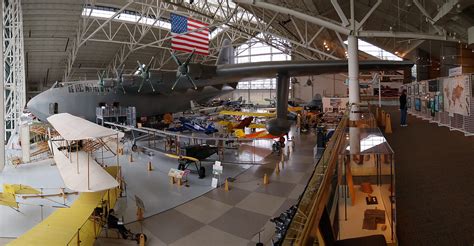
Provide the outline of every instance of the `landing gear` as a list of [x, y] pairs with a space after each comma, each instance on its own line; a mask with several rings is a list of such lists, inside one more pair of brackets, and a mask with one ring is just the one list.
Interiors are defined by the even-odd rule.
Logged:
[[205, 168], [201, 166], [198, 170], [198, 174], [200, 179], [203, 179], [205, 176]]
[[133, 152], [137, 152], [138, 148], [139, 147], [135, 144], [133, 144], [131, 149], [132, 149]]

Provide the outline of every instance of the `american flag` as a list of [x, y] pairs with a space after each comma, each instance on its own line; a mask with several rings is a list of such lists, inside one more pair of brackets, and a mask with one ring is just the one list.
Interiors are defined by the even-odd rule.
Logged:
[[[172, 44], [172, 49], [182, 51], [191, 52], [194, 48], [196, 53], [204, 55], [209, 55], [209, 29], [207, 24], [193, 19], [171, 13], [171, 22]], [[197, 31], [192, 31], [196, 29], [201, 29]]]

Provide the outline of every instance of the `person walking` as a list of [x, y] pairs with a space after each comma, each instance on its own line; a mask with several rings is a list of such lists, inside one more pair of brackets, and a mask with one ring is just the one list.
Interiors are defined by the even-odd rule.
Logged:
[[402, 92], [402, 93], [399, 98], [400, 105], [401, 119], [401, 123], [400, 123], [402, 127], [407, 127], [407, 97], [405, 88]]

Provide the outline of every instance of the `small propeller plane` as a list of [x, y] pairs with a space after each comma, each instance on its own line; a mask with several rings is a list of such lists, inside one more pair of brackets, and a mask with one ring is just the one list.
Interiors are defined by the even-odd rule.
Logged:
[[218, 150], [216, 146], [206, 145], [192, 145], [184, 148], [185, 151], [185, 155], [165, 154], [167, 156], [171, 158], [178, 159], [178, 169], [183, 171], [189, 168], [190, 165], [194, 165], [198, 174], [201, 179], [205, 177], [205, 168], [201, 165], [201, 161], [215, 154]]

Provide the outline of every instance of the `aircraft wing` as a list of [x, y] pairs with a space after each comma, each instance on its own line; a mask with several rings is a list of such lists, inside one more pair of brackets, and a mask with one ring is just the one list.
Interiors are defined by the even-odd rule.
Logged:
[[[215, 86], [227, 84], [232, 86], [241, 81], [246, 81], [256, 79], [274, 78], [280, 73], [287, 73], [290, 77], [297, 76], [304, 76], [326, 74], [340, 73], [348, 71], [348, 65], [347, 60], [319, 61], [311, 61], [277, 61], [265, 62], [215, 65], [193, 64], [189, 64], [189, 75], [198, 87], [211, 86]], [[364, 61], [359, 61], [359, 71], [375, 71], [398, 70], [409, 68], [413, 66], [413, 62], [407, 61], [366, 60]], [[161, 83], [164, 92], [171, 91], [171, 86], [176, 80], [176, 74], [163, 73], [160, 75], [151, 77]], [[192, 88], [192, 84], [187, 81], [187, 78], [181, 78], [176, 87], [177, 90], [186, 90]]]
[[276, 115], [275, 113], [271, 113], [253, 112], [249, 112], [235, 111], [231, 111], [223, 110], [225, 111], [220, 111], [219, 114], [224, 115], [241, 116], [246, 116], [263, 117], [275, 117]]
[[[95, 192], [109, 189], [119, 186], [117, 180], [113, 177], [103, 168], [99, 164], [92, 156], [93, 148], [87, 145], [87, 141], [94, 141], [97, 139], [104, 139], [114, 135], [120, 138], [122, 134], [114, 130], [98, 125], [86, 120], [67, 113], [61, 113], [48, 117], [47, 119], [60, 135], [56, 138], [50, 140], [50, 146], [57, 167], [66, 187], [74, 191], [83, 192]], [[70, 144], [74, 141], [82, 141], [84, 146], [80, 147], [78, 143], [75, 148]]]
[[[212, 79], [221, 79], [224, 81], [237, 81], [264, 78], [274, 78], [279, 73], [288, 73], [289, 76], [302, 76], [326, 74], [339, 73], [348, 71], [348, 65], [347, 60], [335, 60], [331, 61], [284, 61], [262, 62], [255, 63], [227, 64], [217, 66], [216, 73]], [[413, 63], [409, 61], [397, 61], [375, 60], [368, 60], [364, 61], [359, 61], [359, 71], [374, 71], [395, 70], [399, 70], [412, 67]]]

